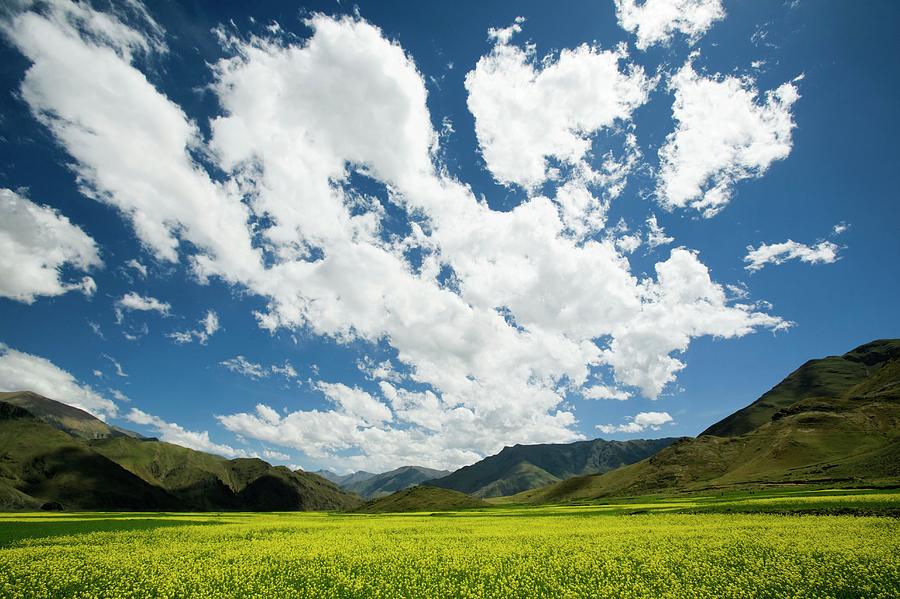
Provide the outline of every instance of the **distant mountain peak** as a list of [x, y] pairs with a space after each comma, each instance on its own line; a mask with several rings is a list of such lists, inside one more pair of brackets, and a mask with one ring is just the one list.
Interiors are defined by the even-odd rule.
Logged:
[[510, 495], [577, 475], [599, 473], [639, 461], [659, 451], [673, 442], [673, 438], [650, 440], [610, 441], [601, 439], [564, 443], [506, 446], [498, 453], [473, 464], [462, 468], [445, 477], [428, 481], [423, 484], [452, 489], [479, 497], [489, 497]]

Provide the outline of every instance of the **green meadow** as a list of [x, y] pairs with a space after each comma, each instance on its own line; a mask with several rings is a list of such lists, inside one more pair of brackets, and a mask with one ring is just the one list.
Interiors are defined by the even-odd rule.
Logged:
[[529, 507], [502, 505], [452, 512], [388, 514], [308, 513], [10, 513], [0, 515], [0, 596], [13, 597], [575, 597], [896, 597], [900, 591], [900, 492], [893, 490], [826, 490], [689, 496], [670, 499], [643, 497], [602, 504]]

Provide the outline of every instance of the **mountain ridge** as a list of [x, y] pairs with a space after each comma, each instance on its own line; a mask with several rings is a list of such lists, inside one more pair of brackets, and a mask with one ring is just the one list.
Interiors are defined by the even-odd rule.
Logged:
[[446, 477], [426, 481], [422, 484], [451, 489], [483, 498], [514, 494], [534, 487], [579, 475], [605, 472], [644, 459], [674, 442], [676, 438], [665, 438], [648, 440], [612, 441], [598, 439], [568, 443], [505, 446], [499, 453], [459, 469]]
[[833, 484], [843, 485], [900, 484], [900, 340], [877, 340], [858, 347], [843, 355], [807, 361], [757, 400], [707, 429], [699, 437], [682, 439], [645, 460], [599, 475], [576, 477], [509, 497], [509, 502], [540, 503], [587, 501], [605, 497], [716, 491], [735, 488]]
[[352, 508], [362, 503], [359, 498], [314, 474], [271, 465], [257, 458], [239, 458], [232, 460], [149, 438], [136, 437], [121, 432], [81, 410], [31, 392], [7, 392], [0, 395], [0, 509], [32, 509], [44, 505], [60, 506], [67, 509], [181, 511], [232, 510], [258, 511], [281, 510], [332, 510]]
[[363, 480], [356, 480], [338, 485], [346, 491], [358, 494], [365, 499], [371, 499], [391, 494], [391, 493], [409, 488], [429, 480], [449, 475], [451, 471], [432, 469], [420, 466], [403, 466], [390, 471], [374, 475]]

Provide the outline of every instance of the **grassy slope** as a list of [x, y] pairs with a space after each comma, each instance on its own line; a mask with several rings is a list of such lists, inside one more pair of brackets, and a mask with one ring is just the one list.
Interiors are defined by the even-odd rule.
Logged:
[[[249, 458], [232, 460], [151, 439], [140, 439], [116, 433], [103, 437], [105, 424], [86, 413], [33, 394], [8, 394], [12, 402], [0, 402], [0, 509], [32, 509], [48, 501], [60, 502], [66, 509], [237, 510], [338, 510], [358, 506], [362, 500], [314, 474], [272, 466], [262, 460]], [[74, 434], [61, 429], [62, 421]], [[25, 401], [14, 401], [24, 395]]]
[[480, 497], [490, 497], [511, 494], [577, 475], [600, 473], [642, 460], [672, 443], [676, 439], [637, 440], [621, 442], [598, 439], [566, 444], [519, 445], [504, 448], [500, 453], [463, 468], [444, 478], [428, 481], [428, 485], [448, 488]]
[[453, 490], [426, 486], [416, 486], [368, 502], [352, 511], [360, 513], [383, 513], [448, 511], [484, 507], [488, 505], [481, 500]]
[[39, 505], [51, 501], [60, 503], [68, 509], [97, 509], [158, 510], [177, 509], [181, 506], [174, 497], [161, 488], [151, 485], [107, 458], [93, 451], [82, 441], [35, 418], [17, 417], [0, 419], [0, 480], [7, 492], [1, 493], [2, 509], [21, 509], [29, 507], [25, 495]]
[[[732, 425], [749, 422], [768, 412], [769, 419], [749, 432], [735, 437], [704, 436], [680, 441], [646, 460], [599, 476], [582, 476], [516, 495], [511, 501], [540, 503], [583, 500], [620, 495], [634, 495], [773, 485], [890, 483], [900, 480], [900, 342], [877, 342], [850, 352], [868, 374], [849, 386], [844, 382], [834, 383], [835, 363], [833, 358], [810, 362], [801, 367], [802, 377], [793, 375], [773, 390], [796, 387], [797, 379], [832, 381], [830, 388], [844, 388], [839, 397], [814, 396], [799, 398], [773, 412], [770, 406], [755, 402], [756, 411], [744, 411], [744, 419], [730, 421]], [[824, 385], [817, 383], [810, 386], [812, 393], [821, 393]], [[879, 362], [891, 355], [895, 357]]]
[[863, 382], [872, 374], [873, 368], [900, 354], [900, 340], [878, 340], [859, 347], [843, 355], [808, 361], [785, 379], [750, 405], [732, 414], [704, 431], [701, 436], [709, 435], [729, 437], [745, 434], [769, 421], [774, 414], [799, 400], [817, 397], [834, 399], [844, 396], [851, 388]]
[[507, 471], [503, 477], [477, 490], [473, 495], [479, 497], [486, 498], [512, 495], [519, 492], [523, 489], [529, 489], [548, 485], [559, 481], [559, 478], [526, 461], [522, 461], [511, 469]]
[[26, 410], [46, 423], [79, 438], [88, 439], [99, 439], [119, 435], [116, 429], [110, 426], [83, 410], [45, 398], [35, 393], [26, 391], [16, 391], [14, 392], [0, 392], [0, 401]]
[[209, 510], [225, 509], [272, 510], [346, 509], [359, 505], [360, 499], [341, 490], [333, 483], [315, 474], [300, 471], [294, 472], [284, 467], [274, 467], [257, 458], [239, 458], [231, 460], [171, 444], [153, 440], [138, 440], [120, 437], [92, 442], [92, 447], [144, 479], [167, 489], [180, 498], [190, 509]]

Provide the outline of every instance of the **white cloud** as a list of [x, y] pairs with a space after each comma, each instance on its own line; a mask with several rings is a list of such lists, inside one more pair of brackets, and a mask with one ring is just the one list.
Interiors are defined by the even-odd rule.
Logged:
[[57, 296], [72, 290], [80, 290], [90, 297], [96, 289], [96, 285], [91, 277], [83, 277], [79, 282], [63, 282], [61, 270], [64, 266], [70, 266], [78, 270], [84, 271], [103, 265], [94, 240], [55, 209], [34, 203], [22, 195], [9, 189], [0, 188], [0, 296], [31, 304], [38, 296]]
[[120, 377], [128, 377], [128, 374], [124, 370], [120, 363], [108, 354], [102, 354], [102, 358], [103, 357], [109, 361], [110, 361], [114, 368], [116, 375]]
[[768, 264], [778, 265], [790, 260], [796, 259], [806, 263], [814, 264], [821, 263], [828, 264], [836, 262], [839, 258], [838, 254], [840, 246], [828, 241], [822, 241], [815, 245], [802, 244], [789, 239], [783, 243], [762, 244], [758, 247], [747, 246], [748, 253], [743, 259], [747, 264], [744, 268], [752, 272], [758, 271]]
[[257, 363], [251, 362], [241, 355], [220, 362], [220, 364], [229, 370], [247, 377], [255, 379], [263, 378], [269, 376], [269, 371], [261, 365]]
[[850, 227], [850, 225], [842, 221], [833, 227], [833, 234], [838, 235], [842, 234], [847, 231]]
[[639, 388], [645, 397], [656, 398], [686, 364], [671, 354], [686, 351], [692, 338], [709, 335], [719, 338], [733, 338], [745, 335], [757, 328], [779, 330], [789, 327], [791, 323], [758, 311], [757, 306], [730, 302], [722, 286], [712, 281], [708, 270], [695, 253], [683, 248], [675, 248], [667, 260], [656, 264], [656, 281], [646, 280], [642, 286], [642, 306], [637, 314], [613, 327], [613, 340], [603, 354], [603, 361], [613, 367], [618, 382]]
[[106, 339], [99, 324], [95, 322], [88, 321], [87, 325], [88, 324], [91, 329], [93, 333], [102, 339]]
[[288, 360], [284, 361], [283, 365], [271, 365], [267, 367], [261, 364], [249, 361], [242, 355], [237, 356], [220, 362], [220, 364], [231, 371], [253, 379], [267, 378], [271, 375], [281, 375], [288, 379], [297, 378], [298, 374], [296, 370]]
[[220, 328], [220, 324], [218, 316], [216, 312], [212, 310], [208, 310], [205, 315], [199, 322], [199, 327], [193, 330], [183, 331], [177, 331], [167, 334], [167, 337], [171, 338], [178, 344], [184, 344], [192, 342], [195, 338], [202, 346], [206, 344], [211, 336], [217, 332]]
[[653, 44], [668, 44], [678, 31], [688, 37], [688, 43], [694, 44], [717, 21], [725, 18], [725, 12], [720, 0], [645, 0], [639, 4], [637, 0], [615, 0], [616, 12], [619, 25], [625, 30], [636, 35], [636, 46], [643, 51]]
[[623, 235], [615, 239], [615, 247], [623, 254], [630, 254], [637, 250], [640, 246], [642, 241], [640, 235], [635, 233], [636, 234]]
[[600, 400], [606, 400], [606, 399], [623, 401], [632, 397], [632, 394], [624, 390], [613, 388], [603, 385], [596, 385], [585, 388], [582, 392], [583, 397], [587, 399]]
[[289, 379], [298, 377], [298, 373], [291, 363], [287, 360], [285, 360], [282, 366], [274, 365], [270, 365], [270, 371], [275, 375], [280, 375], [285, 377]]
[[689, 207], [702, 211], [704, 217], [711, 217], [724, 208], [730, 200], [733, 186], [740, 180], [762, 176], [773, 162], [787, 157], [791, 150], [793, 122], [791, 108], [799, 96], [796, 85], [786, 83], [766, 93], [762, 104], [758, 100], [759, 93], [749, 77], [739, 78], [732, 76], [705, 77], [697, 73], [689, 60], [670, 80], [670, 89], [674, 90], [673, 116], [677, 124], [676, 129], [668, 135], [665, 145], [659, 150], [660, 164], [656, 191], [659, 204], [668, 209]]
[[123, 331], [123, 335], [126, 339], [130, 341], [134, 341], [148, 334], [149, 328], [146, 323], [142, 323], [141, 325], [131, 331], [133, 332]]
[[247, 452], [224, 444], [217, 444], [210, 439], [208, 431], [190, 431], [175, 423], [168, 422], [156, 416], [144, 412], [136, 408], [132, 408], [125, 417], [129, 421], [149, 428], [159, 435], [160, 440], [192, 449], [224, 456], [230, 458], [248, 456]]
[[115, 389], [110, 389], [110, 393], [115, 399], [117, 401], [124, 403], [130, 403], [131, 399], [119, 390]]
[[591, 147], [591, 138], [599, 131], [628, 121], [633, 110], [645, 102], [655, 82], [646, 77], [641, 67], [630, 64], [620, 70], [620, 64], [628, 58], [623, 47], [608, 52], [585, 44], [573, 49], [563, 49], [555, 60], [548, 57], [539, 62], [533, 46], [518, 47], [509, 44], [511, 35], [521, 29], [517, 23], [511, 29], [491, 31], [496, 43], [490, 54], [481, 58], [465, 80], [469, 109], [475, 118], [478, 141], [486, 164], [496, 180], [505, 184], [516, 184], [529, 189], [539, 186], [548, 176], [547, 158], [551, 157], [568, 164], [577, 165], [585, 159]]
[[626, 433], [630, 434], [643, 432], [648, 429], [655, 431], [659, 430], [662, 425], [673, 421], [673, 418], [666, 412], [641, 412], [633, 417], [629, 417], [630, 422], [620, 425], [597, 425], [596, 428], [605, 434]]
[[376, 362], [368, 356], [364, 356], [363, 358], [357, 361], [357, 367], [368, 379], [378, 381], [383, 380], [398, 383], [404, 379], [403, 375], [397, 371], [391, 360], [384, 360], [380, 362]]
[[667, 235], [662, 227], [658, 224], [656, 214], [651, 214], [646, 221], [647, 228], [646, 243], [649, 249], [654, 249], [657, 247], [670, 244], [674, 241], [673, 237]]
[[45, 358], [16, 350], [0, 342], [0, 391], [32, 391], [49, 398], [84, 410], [104, 420], [117, 415], [117, 407], [114, 402], [104, 397], [89, 386], [81, 383], [70, 373], [60, 368]]
[[[177, 234], [219, 260], [230, 272], [241, 273], [259, 258], [250, 246], [249, 234], [244, 224], [249, 214], [235, 193], [216, 183], [191, 159], [189, 149], [199, 146], [197, 129], [177, 106], [156, 91], [143, 74], [131, 65], [136, 55], [160, 51], [164, 47], [151, 21], [149, 28], [144, 10], [140, 9], [144, 34], [108, 14], [96, 11], [87, 5], [55, 0], [42, 13], [23, 11], [1, 25], [8, 39], [32, 62], [19, 89], [22, 98], [73, 159], [82, 192], [119, 210], [131, 220], [138, 238], [162, 261], [177, 261], [179, 244]], [[139, 3], [129, 3], [127, 7], [140, 7]]]
[[741, 283], [737, 284], [726, 284], [724, 287], [727, 295], [730, 299], [739, 300], [749, 298], [750, 293], [745, 283]]
[[135, 259], [131, 259], [125, 263], [125, 267], [126, 266], [134, 270], [140, 274], [142, 278], [146, 278], [148, 274], [148, 271], [145, 265], [144, 265]]
[[[655, 277], [636, 277], [613, 239], [594, 236], [605, 224], [605, 208], [639, 155], [632, 131], [623, 127], [624, 153], [604, 156], [597, 171], [587, 165], [589, 136], [627, 121], [633, 108], [645, 100], [649, 81], [636, 69], [618, 70], [624, 54], [583, 46], [537, 66], [527, 52], [501, 42], [480, 64], [517, 70], [527, 101], [535, 101], [553, 78], [572, 77], [566, 96], [547, 98], [550, 125], [538, 135], [529, 129], [522, 144], [532, 164], [520, 181], [544, 179], [546, 156], [575, 165], [557, 181], [554, 197], [531, 197], [507, 212], [494, 211], [435, 163], [439, 137], [432, 127], [422, 75], [400, 46], [360, 18], [311, 17], [308, 41], [221, 38], [231, 57], [215, 65], [213, 89], [222, 111], [211, 123], [212, 138], [206, 144], [180, 109], [149, 84], [126, 53], [108, 47], [67, 22], [30, 13], [12, 19], [10, 37], [34, 64], [22, 84], [22, 97], [71, 155], [89, 194], [118, 208], [157, 259], [174, 261], [186, 253], [199, 280], [217, 276], [268, 302], [257, 318], [266, 329], [299, 329], [354, 346], [389, 344], [407, 379], [379, 384], [380, 395], [336, 383], [316, 384], [332, 406], [280, 415], [269, 407], [218, 417], [228, 429], [249, 438], [298, 450], [337, 467], [383, 469], [411, 463], [442, 467], [464, 466], [511, 443], [564, 442], [578, 439], [575, 414], [563, 402], [568, 391], [579, 391], [597, 369], [609, 371], [615, 382], [655, 398], [684, 365], [674, 357], [699, 336], [735, 337], [786, 323], [749, 305], [732, 304], [695, 253], [679, 247], [655, 267]], [[290, 373], [236, 356], [222, 365], [253, 378]], [[411, 234], [402, 237], [383, 230], [384, 201], [406, 215]], [[351, 172], [385, 186], [377, 198], [363, 197], [349, 185]], [[202, 149], [224, 174], [219, 184], [191, 159], [188, 149]], [[497, 126], [496, 136], [519, 134], [514, 129]], [[75, 77], [73, 64], [89, 65]], [[555, 142], [544, 146], [545, 131]]]
[[341, 412], [356, 418], [364, 425], [373, 426], [385, 422], [391, 421], [393, 417], [389, 408], [368, 393], [356, 387], [351, 388], [341, 383], [331, 383], [319, 382], [316, 386], [325, 396], [339, 407]]
[[164, 316], [170, 316], [171, 306], [169, 303], [161, 301], [156, 298], [149, 296], [142, 296], [134, 292], [127, 292], [123, 297], [116, 301], [115, 306], [116, 321], [119, 323], [123, 322], [125, 312], [132, 311], [147, 311], [156, 312]]
[[267, 460], [271, 460], [286, 461], [291, 459], [291, 456], [287, 454], [273, 450], [266, 449], [261, 452], [261, 456]]
[[523, 31], [521, 26], [526, 20], [524, 17], [518, 16], [510, 26], [503, 28], [488, 28], [488, 39], [500, 44], [507, 44], [511, 41], [512, 36]]

